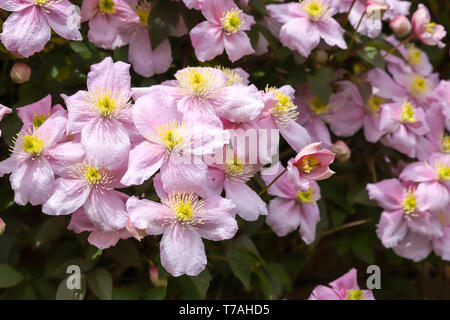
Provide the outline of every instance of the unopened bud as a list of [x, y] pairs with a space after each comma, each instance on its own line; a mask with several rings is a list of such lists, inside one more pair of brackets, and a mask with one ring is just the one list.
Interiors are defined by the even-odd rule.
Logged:
[[335, 153], [335, 156], [338, 161], [341, 162], [347, 161], [350, 157], [351, 155], [351, 151], [348, 146], [344, 141], [340, 140], [338, 140], [332, 145], [330, 149]]
[[367, 0], [366, 2], [366, 6], [365, 11], [368, 17], [374, 18], [375, 16], [373, 15], [378, 15], [377, 18], [378, 16], [381, 20], [381, 17], [385, 14], [383, 13], [389, 9], [389, 4], [384, 0]]
[[18, 62], [13, 65], [13, 66], [10, 72], [10, 76], [13, 82], [20, 84], [25, 82], [29, 80], [31, 73], [31, 68], [27, 65], [23, 63]]
[[149, 269], [149, 277], [152, 284], [157, 287], [162, 286], [166, 287], [167, 285], [167, 279], [159, 279], [158, 271], [158, 267], [156, 266], [151, 266]]
[[1, 219], [3, 218], [0, 218], [0, 237], [4, 232], [6, 227], [6, 223]]
[[129, 233], [136, 239], [139, 241], [140, 241], [147, 235], [145, 231], [145, 230], [138, 229], [134, 226], [130, 220], [129, 218], [126, 223], [126, 228]]
[[312, 56], [313, 61], [317, 64], [321, 65], [325, 64], [328, 60], [328, 54], [325, 50], [321, 49], [316, 49], [318, 50], [313, 51]]
[[410, 33], [412, 28], [411, 22], [409, 20], [406, 16], [400, 15], [399, 15], [390, 22], [390, 27], [396, 36], [400, 37], [404, 37]]

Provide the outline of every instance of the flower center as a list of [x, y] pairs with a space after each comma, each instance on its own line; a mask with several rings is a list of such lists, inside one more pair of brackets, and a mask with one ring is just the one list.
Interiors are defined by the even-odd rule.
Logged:
[[450, 153], [450, 136], [445, 136], [443, 139], [441, 149], [444, 153]]
[[303, 6], [304, 10], [308, 15], [310, 20], [312, 21], [316, 21], [320, 19], [326, 12], [328, 10], [328, 6], [325, 4], [320, 0], [300, 0], [302, 6]]
[[402, 205], [405, 212], [405, 213], [409, 215], [415, 211], [417, 206], [414, 191], [412, 188], [409, 188], [404, 197]]
[[330, 107], [329, 105], [325, 105], [319, 98], [315, 97], [310, 101], [310, 107], [313, 112], [317, 115], [319, 115], [325, 113]]
[[35, 0], [35, 4], [39, 6], [44, 6], [51, 0]]
[[289, 97], [276, 88], [272, 88], [266, 87], [266, 92], [273, 92], [278, 101], [272, 108], [270, 111], [273, 116], [278, 123], [282, 125], [287, 125], [289, 120], [296, 120], [298, 115], [297, 106], [293, 103]]
[[385, 101], [383, 98], [373, 95], [369, 98], [369, 99], [367, 103], [367, 108], [370, 112], [374, 113], [378, 113], [379, 110], [381, 106]]
[[435, 30], [436, 23], [428, 21], [427, 22], [425, 26], [425, 30], [430, 34], [432, 34], [436, 31]]
[[31, 135], [27, 135], [22, 138], [23, 151], [25, 152], [34, 155], [38, 155], [42, 152], [44, 148], [44, 144], [42, 140], [39, 137]]
[[37, 128], [41, 126], [49, 117], [49, 114], [43, 113], [36, 113], [38, 114], [34, 114], [32, 122], [34, 127]]
[[239, 75], [239, 73], [229, 68], [218, 66], [217, 68], [223, 71], [227, 78], [228, 78], [227, 85], [228, 86], [229, 86], [242, 83], [243, 82], [243, 78]]
[[235, 33], [239, 31], [243, 25], [244, 25], [245, 21], [241, 15], [242, 10], [241, 10], [237, 8], [233, 8], [225, 13], [223, 18], [221, 18], [222, 26], [222, 28], [226, 31], [230, 33]]
[[140, 20], [139, 24], [142, 26], [146, 26], [148, 25], [148, 21], [151, 8], [152, 4], [146, 1], [142, 1], [136, 6], [135, 11]]
[[364, 296], [364, 293], [359, 289], [349, 289], [345, 292], [347, 292], [347, 300], [362, 300]]
[[450, 167], [438, 167], [437, 169], [439, 180], [450, 180]]
[[100, 170], [90, 166], [86, 166], [85, 170], [84, 175], [85, 180], [89, 182], [89, 183], [93, 185], [98, 184], [101, 179], [102, 176]]
[[109, 116], [115, 112], [117, 105], [117, 103], [109, 94], [105, 93], [104, 94], [98, 95], [97, 98], [97, 110], [104, 116]]
[[309, 173], [313, 171], [317, 166], [319, 163], [318, 159], [316, 157], [307, 155], [308, 156], [303, 157], [297, 165], [299, 169], [305, 173]]
[[412, 83], [411, 90], [412, 88], [413, 93], [419, 94], [423, 94], [426, 91], [427, 87], [427, 83], [425, 78], [419, 75], [416, 75]]
[[235, 160], [231, 163], [227, 163], [226, 166], [226, 171], [228, 175], [238, 174], [244, 170], [242, 169], [246, 166], [245, 165], [243, 162], [236, 158], [233, 159]]
[[415, 108], [412, 103], [408, 102], [404, 102], [402, 106], [401, 105], [401, 110], [400, 121], [410, 123], [414, 123], [417, 121], [415, 117]]
[[162, 144], [166, 146], [169, 150], [172, 150], [182, 141], [183, 137], [181, 133], [180, 134], [180, 130], [182, 126], [179, 122], [174, 120], [159, 127], [158, 126], [157, 133], [158, 137], [161, 139]]
[[217, 79], [215, 73], [212, 68], [202, 67], [189, 67], [184, 69], [177, 72], [175, 76], [178, 82], [178, 86], [182, 91], [182, 95], [187, 95], [194, 96], [200, 98], [207, 98], [214, 97], [220, 89], [220, 79]]
[[205, 213], [204, 204], [203, 200], [199, 200], [199, 198], [194, 194], [170, 194], [166, 200], [163, 200], [163, 202], [171, 211], [175, 217], [177, 221], [183, 224], [194, 224], [201, 223], [201, 215]]
[[100, 0], [98, 4], [99, 10], [103, 13], [108, 14], [112, 14], [116, 13], [115, 2], [112, 0]]
[[421, 63], [422, 61], [422, 51], [413, 45], [412, 45], [407, 48], [407, 58], [408, 62], [412, 65], [417, 65]]
[[307, 191], [301, 192], [303, 191], [298, 191], [296, 195], [296, 200], [302, 203], [312, 203], [313, 201], [313, 190], [311, 186]]

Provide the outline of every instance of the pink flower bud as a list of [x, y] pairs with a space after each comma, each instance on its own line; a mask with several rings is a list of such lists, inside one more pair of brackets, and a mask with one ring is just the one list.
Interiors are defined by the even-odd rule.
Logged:
[[410, 22], [408, 18], [402, 15], [400, 15], [390, 21], [390, 26], [395, 35], [399, 37], [404, 37], [409, 34], [412, 28], [411, 22]]
[[0, 237], [4, 232], [6, 227], [6, 223], [1, 219], [3, 218], [0, 218]]
[[292, 172], [289, 168], [297, 167], [296, 171], [300, 177], [315, 180], [321, 180], [329, 178], [330, 176], [334, 174], [334, 171], [330, 170], [329, 165], [334, 161], [335, 155], [334, 153], [327, 149], [320, 149], [321, 142], [317, 142], [308, 145], [301, 149], [294, 159], [291, 159], [288, 164], [288, 170]]
[[136, 239], [139, 241], [140, 241], [147, 235], [145, 231], [146, 230], [141, 230], [136, 228], [129, 219], [128, 219], [126, 223], [126, 228], [129, 233]]
[[31, 68], [27, 65], [23, 63], [18, 62], [13, 65], [13, 66], [10, 72], [10, 76], [13, 82], [20, 84], [25, 82], [29, 80], [31, 73]]
[[335, 153], [336, 158], [339, 162], [343, 162], [348, 160], [349, 159], [351, 155], [351, 151], [348, 146], [344, 141], [340, 140], [338, 140], [332, 145], [330, 149]]
[[423, 5], [419, 3], [418, 8], [412, 17], [412, 27], [414, 31], [415, 36], [422, 42], [427, 45], [433, 46], [437, 45], [441, 49], [445, 47], [445, 43], [441, 41], [446, 35], [446, 31], [443, 26], [430, 21], [431, 17], [428, 8]]
[[159, 279], [158, 271], [158, 267], [156, 266], [151, 266], [149, 269], [149, 276], [151, 283], [155, 286], [167, 286], [167, 279]]
[[384, 0], [367, 0], [366, 2], [366, 6], [365, 11], [368, 17], [376, 18], [374, 16], [375, 14], [379, 14], [379, 19], [381, 19], [385, 11], [389, 9], [389, 4]]

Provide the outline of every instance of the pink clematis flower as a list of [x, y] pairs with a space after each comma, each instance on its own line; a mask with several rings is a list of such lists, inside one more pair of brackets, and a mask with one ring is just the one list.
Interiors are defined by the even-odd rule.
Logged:
[[446, 32], [443, 26], [430, 21], [431, 17], [429, 11], [423, 4], [419, 4], [417, 11], [413, 14], [412, 19], [412, 24], [415, 36], [422, 42], [428, 45], [433, 46], [437, 45], [440, 48], [444, 48], [445, 44], [441, 40], [446, 36]]
[[139, 200], [135, 197], [131, 197], [127, 202], [127, 209], [130, 215], [130, 222], [138, 229], [144, 230], [148, 235], [158, 235], [163, 234], [160, 246], [161, 264], [170, 274], [176, 277], [185, 274], [192, 276], [198, 275], [205, 268], [207, 260], [202, 238], [214, 241], [218, 241], [230, 239], [236, 234], [238, 227], [235, 217], [235, 206], [230, 200], [222, 198], [218, 195], [209, 197], [201, 200], [195, 193], [170, 193], [159, 203], [145, 199]]
[[392, 147], [401, 152], [413, 158], [416, 156], [416, 146], [418, 137], [422, 136], [428, 132], [429, 128], [425, 118], [425, 114], [422, 108], [417, 107], [412, 103], [405, 100], [403, 103], [392, 103], [384, 105], [381, 112], [380, 121], [380, 130], [387, 133], [381, 140], [385, 145]]
[[267, 87], [264, 96], [264, 109], [257, 120], [261, 127], [267, 129], [278, 129], [283, 137], [293, 149], [297, 152], [312, 141], [311, 137], [306, 129], [296, 121], [299, 114], [298, 108], [294, 103], [295, 90], [290, 85], [286, 85], [280, 88]]
[[200, 10], [200, 0], [182, 0], [184, 4], [185, 4], [187, 8], [192, 9]]
[[[268, 188], [268, 193], [277, 197], [270, 201], [268, 211], [266, 222], [279, 237], [284, 236], [298, 228], [300, 226], [299, 232], [303, 241], [309, 245], [314, 241], [316, 233], [316, 226], [320, 219], [320, 215], [318, 206], [316, 202], [320, 199], [320, 189], [317, 183], [312, 180], [305, 180], [302, 185], [292, 184], [286, 175], [282, 175], [279, 179]], [[281, 164], [278, 164], [278, 171], [273, 174], [266, 174], [262, 173], [262, 178], [268, 186], [284, 169]]]
[[128, 196], [113, 189], [125, 187], [119, 182], [125, 170], [125, 166], [114, 170], [94, 166], [84, 159], [81, 160], [60, 174], [60, 176], [55, 182], [55, 186], [52, 194], [43, 206], [42, 211], [49, 215], [68, 215], [82, 208], [88, 218], [95, 227], [105, 231], [117, 231], [125, 228], [128, 217], [125, 207], [125, 203]]
[[328, 287], [321, 285], [317, 286], [313, 291], [308, 299], [309, 300], [375, 300], [375, 299], [371, 290], [361, 290], [357, 282], [357, 271], [354, 267], [351, 270], [336, 280], [330, 283]]
[[376, 201], [384, 209], [377, 227], [377, 234], [383, 245], [387, 248], [391, 248], [405, 245], [407, 233], [410, 231], [414, 234], [422, 235], [428, 237], [443, 237], [439, 216], [431, 213], [428, 210], [430, 200], [426, 198], [427, 194], [424, 185], [420, 185], [416, 188], [414, 184], [408, 183], [403, 185], [398, 179], [389, 179], [373, 184], [368, 184], [366, 187], [369, 193], [369, 198]]
[[426, 112], [426, 121], [429, 127], [430, 131], [426, 134], [417, 138], [416, 150], [416, 155], [419, 160], [424, 161], [428, 159], [431, 154], [436, 153], [450, 154], [450, 138], [445, 132], [445, 121], [444, 117], [441, 112], [439, 105], [433, 104]]
[[[127, 171], [122, 179], [122, 183], [126, 185], [139, 185], [149, 178], [160, 168], [164, 187], [174, 192], [178, 191], [186, 185], [190, 185], [195, 192], [203, 196], [207, 193], [205, 187], [208, 171], [207, 165], [202, 161], [201, 156], [210, 154], [217, 148], [221, 147], [228, 142], [229, 134], [222, 129], [206, 125], [202, 123], [184, 119], [183, 114], [177, 110], [177, 104], [174, 98], [159, 86], [137, 99], [132, 112], [133, 121], [137, 129], [145, 140], [131, 150]], [[148, 117], [147, 114], [158, 114], [158, 117]]]
[[139, 18], [139, 22], [132, 24], [128, 24], [124, 31], [121, 31], [125, 42], [129, 44], [129, 50], [128, 54], [129, 60], [132, 64], [135, 72], [145, 77], [150, 77], [154, 75], [166, 72], [169, 68], [172, 62], [172, 55], [169, 41], [166, 39], [153, 50], [149, 36], [149, 28], [148, 23], [149, 15], [151, 10], [152, 4], [146, 0], [128, 0], [128, 3], [136, 13]]
[[235, 122], [246, 122], [256, 119], [264, 108], [263, 95], [254, 85], [247, 85], [243, 74], [238, 70], [233, 70], [225, 68], [195, 67], [188, 67], [178, 71], [175, 75], [176, 80], [166, 81], [161, 85], [148, 88], [133, 88], [133, 97], [135, 100], [158, 87], [164, 88], [177, 102], [178, 110], [184, 114], [184, 117], [222, 128], [223, 126], [220, 117]]
[[[71, 219], [67, 229], [76, 232], [76, 233], [89, 232], [88, 241], [91, 244], [102, 250], [106, 249], [112, 246], [115, 246], [120, 239], [126, 239], [131, 237], [130, 233], [125, 228], [120, 230], [105, 231], [100, 227], [99, 227], [89, 219], [84, 210], [80, 208], [71, 215]], [[124, 202], [129, 198], [124, 194], [120, 194], [124, 197]]]
[[425, 201], [423, 204], [422, 209], [432, 212], [440, 211], [446, 209], [450, 204], [450, 156], [438, 153], [435, 153], [430, 156], [426, 162], [418, 162], [410, 164], [404, 169], [400, 175], [400, 179], [419, 183], [419, 187], [423, 188]]
[[219, 194], [224, 190], [227, 198], [233, 201], [236, 206], [237, 214], [246, 221], [256, 221], [260, 215], [267, 215], [267, 209], [266, 204], [255, 191], [254, 191], [245, 183], [248, 181], [261, 169], [261, 165], [249, 164], [245, 159], [241, 159], [236, 156], [236, 152], [235, 152], [225, 148], [225, 159], [220, 159], [220, 162], [212, 164], [209, 173], [210, 177], [215, 180], [215, 183], [219, 185], [217, 192]]
[[124, 45], [127, 43], [120, 31], [127, 28], [128, 26], [139, 23], [140, 19], [136, 13], [125, 0], [84, 0], [81, 9], [81, 22], [89, 21], [89, 28], [88, 35], [89, 41], [102, 48], [111, 50]]
[[346, 49], [347, 45], [343, 37], [344, 30], [332, 16], [337, 12], [331, 0], [305, 0], [300, 3], [292, 2], [293, 3], [266, 5], [267, 10], [272, 18], [283, 24], [279, 32], [280, 41], [287, 47], [298, 52], [305, 57], [308, 57], [312, 50], [318, 46], [321, 38], [330, 46], [337, 46], [342, 49]]
[[55, 176], [65, 171], [66, 168], [84, 156], [83, 149], [79, 143], [71, 142], [59, 143], [66, 139], [65, 132], [67, 120], [66, 110], [60, 110], [53, 115], [43, 124], [39, 128], [31, 130], [22, 130], [17, 136], [10, 158], [0, 162], [0, 177], [8, 173], [12, 173], [10, 177], [12, 188], [15, 192], [14, 201], [20, 205], [25, 205], [28, 201], [33, 205], [43, 204], [49, 197], [52, 193], [55, 181]]
[[201, 22], [190, 31], [191, 41], [197, 57], [200, 61], [208, 61], [221, 54], [225, 50], [231, 62], [234, 62], [246, 55], [254, 53], [250, 40], [244, 31], [249, 31], [251, 26], [255, 23], [253, 17], [242, 12], [235, 4], [232, 0], [217, 0], [213, 1], [207, 0], [199, 0], [201, 10], [207, 21]]
[[442, 80], [439, 84], [434, 93], [435, 96], [437, 101], [436, 101], [439, 106], [441, 110], [441, 112], [445, 120], [445, 125], [447, 130], [450, 131], [450, 81], [446, 80]]
[[330, 133], [325, 123], [329, 121], [331, 117], [331, 111], [332, 109], [330, 104], [326, 105], [312, 93], [308, 85], [305, 84], [298, 87], [294, 102], [298, 105], [299, 116], [297, 122], [305, 128], [310, 135], [313, 142], [321, 142], [327, 148], [331, 147], [333, 143], [332, 144]]
[[341, 81], [337, 83], [339, 87], [337, 93], [330, 98], [330, 104], [332, 108], [332, 113], [329, 117], [329, 122], [331, 130], [338, 136], [347, 137], [354, 135], [362, 126], [363, 128], [365, 137], [367, 141], [374, 143], [378, 141], [384, 133], [380, 126], [380, 111], [382, 107], [387, 101], [376, 94], [376, 90], [372, 93], [366, 103], [356, 85], [349, 81]]
[[23, 107], [17, 108], [18, 115], [23, 123], [22, 130], [32, 129], [33, 127], [37, 128], [43, 124], [49, 117], [58, 111], [64, 108], [59, 104], [52, 107], [51, 103], [52, 99], [50, 94], [42, 99], [29, 105]]
[[288, 177], [294, 184], [299, 185], [304, 184], [308, 180], [323, 180], [328, 178], [334, 174], [335, 172], [330, 169], [329, 166], [334, 160], [335, 154], [327, 149], [320, 149], [321, 145], [321, 141], [316, 143], [313, 143], [306, 146], [292, 159], [288, 163]]
[[[415, 73], [424, 77], [426, 77], [432, 74], [433, 68], [425, 52], [424, 52], [411, 43], [412, 44], [402, 45], [397, 49], [403, 57], [403, 59], [391, 54], [385, 57], [385, 59], [388, 63], [388, 69], [392, 70], [395, 68], [399, 68], [405, 73]], [[390, 42], [393, 46], [397, 46], [399, 43], [394, 36], [390, 36], [385, 39]]]
[[14, 11], [2, 25], [3, 31], [0, 37], [2, 42], [7, 49], [12, 52], [17, 53], [24, 57], [28, 57], [37, 52], [42, 51], [45, 45], [50, 40], [52, 28], [58, 35], [69, 40], [82, 40], [82, 36], [79, 30], [80, 17], [75, 6], [67, 0], [54, 1], [50, 0], [0, 0], [0, 8], [9, 11]]
[[[12, 111], [11, 109], [1, 104], [0, 105], [0, 122], [2, 119], [6, 114], [10, 114]], [[1, 129], [0, 131], [0, 137], [1, 135]]]
[[439, 84], [439, 75], [435, 73], [424, 76], [413, 71], [403, 69], [403, 65], [394, 64], [390, 63], [388, 67], [393, 76], [393, 79], [384, 71], [378, 68], [370, 70], [367, 74], [367, 79], [378, 91], [378, 95], [383, 98], [393, 100], [398, 102], [402, 102], [407, 99], [413, 102], [417, 105], [426, 108], [435, 98], [435, 90]]
[[88, 91], [79, 91], [71, 96], [63, 96], [68, 109], [68, 119], [67, 130], [69, 134], [81, 133], [81, 141], [85, 149], [88, 162], [93, 166], [114, 169], [119, 167], [127, 159], [130, 148], [130, 135], [134, 135], [135, 130], [131, 118], [131, 81], [129, 73], [130, 65], [122, 62], [113, 63], [111, 58], [107, 57], [102, 62], [92, 65], [87, 77], [87, 85]]

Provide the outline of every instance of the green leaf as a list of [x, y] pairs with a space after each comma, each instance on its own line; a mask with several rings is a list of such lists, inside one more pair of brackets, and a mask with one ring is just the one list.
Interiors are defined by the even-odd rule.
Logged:
[[137, 242], [132, 240], [121, 240], [117, 245], [108, 249], [104, 251], [105, 256], [111, 257], [113, 259], [117, 262], [124, 266], [133, 266], [139, 268], [143, 268], [142, 262], [142, 258], [138, 251], [136, 247]]
[[113, 282], [111, 277], [108, 271], [104, 268], [100, 268], [88, 274], [87, 278], [88, 284], [90, 288], [96, 296], [102, 300], [111, 300], [112, 296], [112, 286]]
[[352, 244], [352, 249], [356, 256], [363, 261], [369, 264], [373, 264], [375, 259], [374, 253], [373, 251], [372, 244], [369, 237], [362, 234], [363, 235], [358, 235]]
[[227, 260], [233, 273], [243, 284], [246, 289], [250, 291], [250, 282], [252, 261], [248, 259], [248, 255], [237, 247], [229, 247], [226, 251]]
[[11, 114], [6, 115], [4, 119], [0, 122], [0, 127], [2, 135], [2, 137], [6, 144], [10, 146], [13, 146], [13, 140], [14, 138], [20, 130], [22, 126], [22, 122], [15, 112]]
[[3, 264], [0, 264], [0, 288], [7, 288], [15, 286], [20, 283], [23, 279], [23, 275], [11, 267], [7, 265]]
[[149, 16], [149, 29], [152, 49], [156, 49], [157, 46], [167, 39], [170, 34], [174, 31], [178, 22], [179, 16], [179, 6], [175, 2], [164, 0], [160, 0], [153, 6]]
[[86, 292], [86, 279], [82, 274], [81, 279], [81, 288], [79, 289], [69, 289], [67, 285], [67, 282], [68, 278], [65, 278], [59, 285], [57, 289], [56, 296], [56, 300], [83, 300], [85, 296]]
[[166, 287], [162, 286], [158, 287], [154, 287], [150, 289], [145, 293], [143, 298], [146, 300], [161, 300], [165, 298], [166, 292]]
[[354, 203], [357, 203], [362, 204], [368, 206], [374, 207], [378, 207], [376, 201], [372, 200], [369, 199], [367, 190], [366, 189], [362, 189], [361, 191], [357, 193], [357, 194], [353, 200]]
[[331, 82], [333, 79], [333, 71], [331, 68], [326, 67], [320, 68], [314, 71], [314, 73], [307, 75], [307, 81], [313, 93], [323, 104], [328, 105], [329, 99], [332, 93], [332, 89]]
[[267, 12], [264, 4], [263, 1], [259, 0], [250, 0], [249, 3], [252, 7], [256, 9], [262, 16], [266, 16], [267, 14]]
[[77, 41], [72, 41], [71, 43], [70, 41], [70, 46], [72, 49], [73, 50], [84, 59], [90, 59], [92, 56], [92, 54], [88, 47], [87, 47], [85, 43]]
[[364, 60], [370, 64], [376, 67], [383, 69], [385, 68], [385, 64], [384, 60], [379, 51], [377, 48], [370, 46], [365, 46], [364, 48], [360, 49], [357, 50], [357, 54]]
[[42, 224], [39, 229], [36, 235], [35, 242], [35, 247], [39, 247], [43, 244], [47, 243], [59, 238], [66, 229], [67, 225], [67, 219], [64, 217], [51, 217]]
[[205, 297], [207, 292], [212, 278], [208, 270], [204, 269], [198, 276], [192, 277], [190, 278], [199, 292], [200, 296]]

